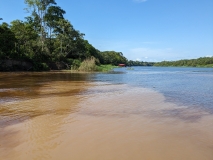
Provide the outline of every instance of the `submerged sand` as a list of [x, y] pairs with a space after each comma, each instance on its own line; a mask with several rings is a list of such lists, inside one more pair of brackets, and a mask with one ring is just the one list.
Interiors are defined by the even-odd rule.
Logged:
[[92, 83], [62, 82], [58, 81], [44, 86], [39, 89], [39, 93], [44, 95], [40, 97], [12, 102], [1, 103], [0, 122], [0, 159], [23, 160], [33, 159], [70, 160], [128, 160], [132, 159], [137, 160], [213, 160], [213, 115], [204, 111], [176, 105], [165, 101], [165, 97], [161, 94], [152, 90], [143, 88], [136, 88], [129, 86], [120, 84], [116, 85], [104, 83]]

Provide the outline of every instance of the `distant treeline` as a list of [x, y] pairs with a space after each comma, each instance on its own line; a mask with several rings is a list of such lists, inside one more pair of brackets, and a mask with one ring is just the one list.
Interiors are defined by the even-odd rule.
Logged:
[[27, 6], [27, 10], [31, 13], [31, 16], [25, 17], [25, 21], [17, 20], [12, 21], [10, 24], [4, 23], [0, 24], [0, 71], [9, 70], [13, 70], [19, 68], [17, 67], [8, 67], [9, 64], [13, 62], [19, 66], [20, 70], [24, 68], [19, 65], [23, 62], [31, 63], [33, 65], [27, 65], [32, 67], [24, 70], [47, 70], [51, 69], [51, 64], [57, 63], [59, 62], [65, 64], [69, 70], [71, 66], [79, 67], [82, 62], [86, 59], [93, 57], [95, 57], [97, 65], [104, 64], [108, 64], [117, 65], [120, 63], [127, 63], [127, 59], [123, 55], [121, 52], [109, 51], [102, 52], [97, 49], [93, 46], [88, 41], [84, 39], [84, 34], [74, 28], [70, 22], [64, 18], [65, 11], [56, 4], [55, 0], [24, 0]]
[[148, 62], [138, 61], [129, 60], [127, 64], [129, 66], [152, 66], [156, 63], [152, 62]]
[[165, 61], [159, 62], [154, 64], [154, 66], [178, 66], [193, 67], [213, 67], [213, 57], [200, 57], [202, 58], [194, 59], [185, 60], [171, 61]]

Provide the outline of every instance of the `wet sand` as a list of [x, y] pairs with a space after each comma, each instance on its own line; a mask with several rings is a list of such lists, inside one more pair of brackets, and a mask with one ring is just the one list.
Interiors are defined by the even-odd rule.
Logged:
[[67, 82], [63, 82], [57, 81], [41, 86], [37, 92], [43, 95], [36, 98], [25, 99], [13, 102], [0, 103], [0, 155], [0, 159], [24, 160], [33, 159], [70, 160], [68, 159], [79, 160], [119, 160], [117, 159], [126, 160], [132, 159], [137, 160], [164, 160], [168, 159], [177, 160], [213, 160], [213, 115], [204, 111], [189, 108], [186, 106], [179, 106], [165, 101], [165, 97], [161, 94], [149, 89], [141, 88], [136, 88], [125, 85], [115, 85], [104, 83]]

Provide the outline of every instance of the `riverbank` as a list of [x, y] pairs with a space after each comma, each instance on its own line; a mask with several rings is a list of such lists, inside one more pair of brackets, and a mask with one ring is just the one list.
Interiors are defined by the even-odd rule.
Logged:
[[[73, 72], [80, 72], [77, 67], [72, 68], [68, 63], [62, 62], [48, 63], [44, 63], [34, 64], [33, 62], [27, 61], [21, 60], [23, 61], [17, 60], [0, 60], [0, 72], [7, 72], [28, 71], [32, 72], [33, 71], [69, 71], [71, 70]], [[112, 69], [118, 67], [113, 65], [107, 64], [109, 65], [95, 65], [95, 66], [94, 70], [89, 71], [91, 72], [106, 72], [112, 70]]]
[[169, 66], [162, 66], [164, 65], [160, 66], [162, 65], [154, 66], [155, 67], [174, 67], [179, 68], [177, 67], [188, 68], [213, 68], [213, 64], [208, 64], [210, 65], [205, 65], [191, 66], [171, 66], [173, 65]]
[[21, 71], [42, 71], [57, 70], [70, 69], [70, 65], [69, 64], [62, 61], [60, 62], [42, 63], [37, 63], [32, 61], [20, 60], [16, 60], [10, 59], [12, 60], [0, 60], [0, 71], [3, 72]]
[[174, 61], [164, 61], [155, 63], [154, 66], [169, 67], [211, 67], [212, 69], [213, 65], [213, 56], [209, 56], [211, 57], [202, 57], [195, 59], [186, 59]]

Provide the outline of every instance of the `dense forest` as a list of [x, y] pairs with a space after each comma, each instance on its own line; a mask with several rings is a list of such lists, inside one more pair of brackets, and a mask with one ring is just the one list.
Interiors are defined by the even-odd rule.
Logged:
[[156, 63], [152, 62], [148, 62], [138, 61], [129, 60], [127, 63], [128, 66], [152, 66]]
[[61, 7], [57, 6], [56, 0], [24, 0], [27, 7], [26, 9], [30, 14], [31, 16], [25, 17], [25, 21], [15, 20], [8, 24], [4, 22], [0, 25], [0, 71], [11, 70], [30, 70], [35, 71], [39, 70], [60, 69], [70, 69], [72, 65], [74, 68], [78, 68], [84, 60], [94, 58], [96, 65], [104, 64], [108, 64], [117, 65], [120, 63], [127, 63], [127, 59], [123, 55], [121, 52], [109, 51], [102, 52], [97, 49], [84, 39], [85, 34], [82, 33], [74, 28], [70, 21], [64, 18], [65, 11]]
[[159, 62], [154, 64], [154, 66], [177, 66], [192, 67], [213, 67], [213, 57], [200, 57], [202, 58], [194, 59], [186, 60], [170, 61], [165, 61]]

